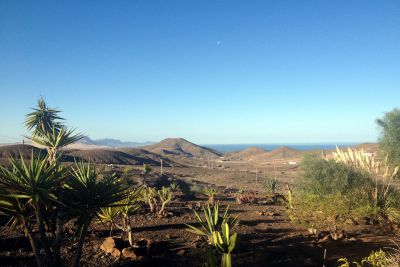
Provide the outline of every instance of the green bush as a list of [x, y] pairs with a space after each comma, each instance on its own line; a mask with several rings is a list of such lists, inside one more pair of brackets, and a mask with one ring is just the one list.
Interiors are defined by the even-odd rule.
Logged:
[[348, 218], [353, 218], [367, 215], [369, 211], [370, 194], [373, 182], [369, 174], [351, 168], [344, 164], [329, 160], [329, 161], [313, 155], [307, 155], [300, 164], [303, 171], [298, 192], [293, 196], [293, 204], [294, 208], [290, 210], [290, 215], [292, 219], [304, 225], [310, 226], [319, 230], [328, 230], [332, 233], [345, 228], [345, 223]]

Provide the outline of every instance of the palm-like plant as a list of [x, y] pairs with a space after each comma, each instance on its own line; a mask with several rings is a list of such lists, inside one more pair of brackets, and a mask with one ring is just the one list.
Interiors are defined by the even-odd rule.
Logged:
[[32, 224], [30, 221], [33, 217], [39, 230], [41, 242], [45, 251], [47, 263], [51, 263], [53, 259], [49, 244], [47, 238], [44, 223], [44, 217], [46, 212], [52, 211], [52, 206], [59, 201], [55, 194], [57, 185], [66, 178], [65, 174], [65, 170], [53, 164], [49, 164], [46, 158], [39, 155], [36, 157], [32, 154], [30, 164], [26, 164], [21, 155], [20, 161], [10, 159], [12, 169], [10, 170], [0, 165], [0, 183], [2, 190], [0, 205], [0, 211], [12, 217], [15, 225], [21, 224], [29, 238], [39, 265], [44, 264], [38, 251], [36, 243], [31, 241]]
[[83, 138], [83, 134], [75, 134], [73, 129], [68, 129], [63, 126], [58, 128], [53, 126], [50, 131], [45, 131], [41, 129], [37, 129], [36, 134], [29, 138], [34, 143], [46, 147], [47, 151], [49, 155], [49, 160], [56, 163], [56, 157], [59, 150], [64, 147], [73, 143], [74, 143]]
[[116, 221], [121, 213], [121, 211], [119, 208], [119, 207], [110, 206], [108, 207], [101, 207], [100, 210], [97, 215], [99, 218], [101, 222], [109, 222], [110, 224], [110, 236], [112, 236], [115, 224], [116, 224]]
[[62, 125], [59, 121], [64, 119], [58, 116], [59, 110], [48, 108], [43, 98], [39, 98], [37, 105], [37, 108], [33, 108], [34, 111], [26, 115], [26, 119], [25, 124], [28, 130], [33, 130], [33, 133], [36, 134], [38, 130], [45, 132], [51, 132], [54, 127], [58, 131]]
[[219, 212], [219, 205], [218, 203], [211, 209], [209, 205], [203, 207], [204, 219], [200, 217], [198, 213], [194, 210], [195, 215], [201, 227], [196, 227], [191, 225], [187, 225], [188, 227], [188, 231], [198, 235], [207, 237], [210, 245], [213, 241], [213, 233], [216, 231], [220, 231], [223, 224], [227, 224], [231, 229], [236, 225], [238, 221], [238, 217], [231, 217], [229, 213], [229, 205], [226, 209], [222, 216]]
[[78, 220], [76, 221], [77, 229], [78, 243], [73, 262], [74, 266], [78, 265], [85, 237], [89, 226], [92, 220], [100, 210], [103, 207], [107, 207], [126, 198], [127, 194], [126, 188], [123, 184], [121, 180], [114, 175], [104, 177], [102, 180], [99, 180], [97, 172], [91, 165], [80, 162], [73, 169], [73, 178], [69, 179], [66, 184], [65, 197], [65, 203], [68, 208], [68, 214]]

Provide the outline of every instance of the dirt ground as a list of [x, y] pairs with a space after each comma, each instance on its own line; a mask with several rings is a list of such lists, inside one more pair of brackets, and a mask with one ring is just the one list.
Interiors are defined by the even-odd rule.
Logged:
[[[239, 224], [232, 230], [238, 233], [239, 239], [239, 245], [232, 258], [233, 266], [324, 266], [337, 266], [337, 260], [342, 257], [358, 260], [374, 249], [394, 246], [393, 241], [397, 240], [396, 234], [390, 229], [385, 229], [380, 226], [368, 225], [362, 221], [351, 227], [347, 238], [337, 241], [320, 238], [308, 232], [308, 230], [293, 224], [288, 218], [285, 207], [280, 204], [267, 204], [263, 201], [259, 204], [237, 204], [233, 194], [223, 189], [237, 189], [241, 188], [257, 192], [260, 199], [265, 201], [262, 185], [265, 178], [277, 177], [281, 190], [286, 183], [295, 186], [298, 175], [298, 169], [297, 165], [271, 163], [263, 166], [251, 165], [227, 168], [224, 164], [216, 165], [213, 169], [193, 167], [189, 168], [164, 168], [164, 177], [169, 179], [191, 183], [195, 182], [215, 185], [221, 190], [217, 197], [223, 207], [229, 205], [231, 213], [239, 216]], [[132, 217], [134, 235], [135, 239], [146, 238], [152, 241], [151, 255], [136, 260], [126, 259], [122, 257], [115, 258], [99, 249], [105, 238], [109, 236], [109, 227], [97, 221], [92, 222], [91, 230], [85, 243], [81, 264], [84, 266], [202, 266], [205, 260], [207, 244], [198, 240], [197, 236], [187, 231], [187, 224], [196, 224], [192, 207], [196, 207], [198, 202], [204, 203], [206, 199], [199, 197], [189, 200], [179, 197], [173, 201], [167, 210], [173, 214], [165, 218], [159, 218], [150, 215], [144, 210]], [[3, 226], [0, 230], [0, 266], [35, 266], [35, 261], [28, 242], [21, 234]], [[71, 239], [63, 252], [66, 267], [72, 256], [73, 241]], [[141, 166], [137, 166], [132, 172], [132, 176], [138, 175]], [[153, 183], [157, 178], [158, 168], [153, 168]], [[120, 166], [113, 170], [122, 174], [124, 167]], [[114, 231], [114, 236], [121, 236], [126, 239], [120, 231]], [[324, 253], [326, 249], [326, 258], [324, 262]]]

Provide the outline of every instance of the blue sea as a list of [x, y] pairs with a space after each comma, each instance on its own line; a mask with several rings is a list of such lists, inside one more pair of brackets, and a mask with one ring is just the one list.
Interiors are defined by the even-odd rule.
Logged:
[[223, 153], [229, 152], [240, 151], [245, 149], [249, 147], [257, 147], [266, 150], [270, 151], [283, 146], [289, 147], [293, 149], [304, 151], [311, 150], [320, 150], [335, 149], [337, 144], [338, 147], [345, 147], [354, 146], [360, 143], [337, 143], [339, 144], [333, 143], [314, 143], [312, 144], [207, 144], [203, 146], [216, 150]]

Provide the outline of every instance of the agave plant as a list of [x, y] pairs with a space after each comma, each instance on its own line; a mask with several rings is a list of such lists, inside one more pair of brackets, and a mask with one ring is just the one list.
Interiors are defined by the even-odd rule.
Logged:
[[208, 199], [207, 204], [211, 204], [212, 205], [214, 204], [214, 200], [215, 196], [218, 192], [215, 188], [211, 187], [206, 187], [204, 188], [203, 188], [202, 192], [206, 197], [207, 195]]
[[207, 237], [210, 245], [213, 241], [213, 232], [221, 230], [222, 224], [227, 224], [231, 229], [236, 225], [238, 221], [238, 217], [231, 217], [229, 213], [229, 205], [225, 210], [222, 216], [219, 212], [219, 205], [218, 203], [211, 209], [209, 205], [203, 207], [204, 219], [200, 217], [198, 213], [194, 210], [195, 215], [201, 227], [196, 227], [191, 225], [187, 225], [188, 227], [188, 231], [198, 235]]
[[68, 215], [77, 218], [76, 224], [77, 228], [76, 234], [78, 238], [78, 242], [73, 261], [74, 266], [78, 265], [85, 237], [90, 224], [92, 220], [103, 207], [108, 207], [126, 198], [127, 194], [126, 188], [120, 179], [113, 175], [103, 177], [103, 179], [99, 179], [96, 169], [89, 164], [85, 164], [79, 161], [73, 169], [73, 178], [68, 180], [66, 184], [65, 199], [65, 204], [67, 205]]
[[230, 236], [230, 228], [228, 224], [227, 223], [223, 223], [221, 229], [222, 227], [222, 234], [218, 231], [213, 232], [213, 243], [218, 252], [222, 254], [221, 267], [232, 267], [231, 254], [235, 249], [237, 245], [237, 232]]

